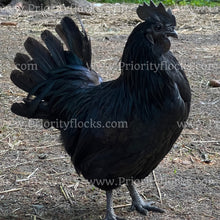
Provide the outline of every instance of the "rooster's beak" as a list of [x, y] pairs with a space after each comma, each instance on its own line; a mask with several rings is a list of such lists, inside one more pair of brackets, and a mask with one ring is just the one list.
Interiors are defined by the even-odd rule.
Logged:
[[169, 37], [178, 38], [178, 35], [176, 31], [174, 30], [172, 31], [170, 31], [165, 34]]

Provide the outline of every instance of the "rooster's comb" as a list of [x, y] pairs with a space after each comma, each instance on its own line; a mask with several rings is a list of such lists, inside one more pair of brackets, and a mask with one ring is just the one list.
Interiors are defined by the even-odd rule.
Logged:
[[170, 8], [166, 11], [166, 10], [163, 4], [162, 5], [161, 1], [157, 7], [152, 0], [151, 0], [149, 5], [144, 2], [142, 6], [141, 4], [137, 9], [137, 15], [138, 15], [140, 19], [145, 20], [150, 17], [155, 17], [162, 16], [167, 17], [174, 21], [175, 24], [175, 18]]

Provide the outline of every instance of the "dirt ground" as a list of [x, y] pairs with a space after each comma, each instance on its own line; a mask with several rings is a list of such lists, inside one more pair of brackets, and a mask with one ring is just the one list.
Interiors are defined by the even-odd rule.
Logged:
[[[55, 26], [65, 14], [76, 19], [75, 8], [57, 8], [40, 11], [30, 12], [8, 9], [0, 9], [0, 22], [17, 22], [17, 26], [10, 26], [0, 25], [0, 165], [0, 219], [48, 219], [61, 220], [76, 219], [95, 220], [102, 219], [105, 214], [105, 193], [95, 188], [85, 180], [77, 175], [59, 140], [59, 133], [54, 129], [43, 130], [40, 121], [23, 119], [11, 113], [10, 108], [12, 103], [22, 99], [24, 93], [13, 85], [10, 80], [10, 72], [14, 69], [13, 58], [17, 52], [24, 52], [23, 43], [28, 35], [40, 40], [40, 32], [46, 28], [53, 31]], [[114, 192], [114, 204], [116, 213], [127, 219], [220, 219], [220, 127], [220, 88], [210, 88], [207, 83], [213, 79], [220, 80], [220, 17], [219, 8], [202, 8], [176, 7], [172, 10], [177, 17], [179, 40], [172, 40], [172, 51], [185, 69], [192, 88], [192, 108], [189, 120], [182, 134], [171, 151], [155, 170], [154, 174], [156, 179], [151, 174], [142, 182], [137, 184], [139, 190], [144, 198], [155, 202], [157, 206], [167, 210], [163, 214], [149, 212], [147, 216], [142, 216], [135, 212], [129, 212], [130, 197], [124, 186]], [[116, 78], [120, 73], [118, 64], [128, 35], [139, 21], [135, 13], [135, 5], [105, 5], [89, 9], [89, 15], [82, 15], [82, 19], [91, 38], [93, 50], [93, 67], [106, 80]]]

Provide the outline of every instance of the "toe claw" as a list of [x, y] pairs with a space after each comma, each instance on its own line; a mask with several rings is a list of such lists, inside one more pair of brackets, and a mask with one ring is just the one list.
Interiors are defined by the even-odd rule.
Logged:
[[148, 211], [147, 209], [140, 207], [136, 207], [136, 209], [139, 213], [143, 215], [147, 215]]
[[154, 206], [149, 205], [149, 203], [147, 203], [144, 205], [142, 206], [149, 211], [159, 212], [160, 213], [164, 213], [165, 211], [164, 210]]
[[154, 206], [151, 205], [155, 203], [156, 202], [148, 202], [140, 201], [142, 202], [135, 204], [137, 203], [132, 203], [132, 205], [130, 209], [131, 211], [135, 210], [141, 214], [146, 215], [147, 215], [148, 211], [159, 212], [159, 213], [163, 213], [165, 212], [164, 210]]

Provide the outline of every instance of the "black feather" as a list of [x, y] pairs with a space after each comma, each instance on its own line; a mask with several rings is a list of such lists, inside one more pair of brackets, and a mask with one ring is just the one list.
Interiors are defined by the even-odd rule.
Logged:
[[82, 48], [83, 50], [82, 43], [83, 45], [82, 37], [82, 33], [80, 32], [78, 27], [73, 20], [68, 17], [64, 17], [61, 22], [62, 28], [67, 40], [67, 45], [70, 50], [71, 51], [75, 54], [81, 59], [82, 59]]
[[22, 66], [20, 65], [24, 64], [28, 64], [26, 63], [30, 62], [30, 57], [28, 55], [20, 53], [17, 53], [14, 59], [14, 62], [17, 67], [21, 69]]
[[29, 92], [33, 85], [31, 80], [30, 79], [25, 73], [18, 70], [13, 70], [10, 76], [11, 79], [14, 84], [21, 89], [27, 92]]
[[14, 113], [23, 117], [24, 117], [31, 118], [29, 117], [28, 117], [29, 111], [28, 113], [26, 104], [22, 103], [13, 103], [11, 107], [11, 111]]
[[69, 48], [67, 39], [62, 27], [61, 24], [58, 24], [55, 29], [55, 30], [59, 36], [65, 44], [67, 47], [69, 51], [71, 49]]
[[78, 27], [73, 20], [68, 17], [64, 17], [61, 22], [61, 25], [57, 25], [56, 27], [56, 31], [60, 37], [64, 42], [68, 49], [78, 56], [73, 59], [76, 59], [77, 61], [77, 57], [78, 57], [84, 66], [88, 67], [90, 70], [91, 64], [91, 54], [92, 52], [91, 47], [91, 43], [86, 33], [81, 20], [80, 21], [82, 28], [82, 32], [80, 31]]
[[47, 78], [46, 74], [39, 69], [36, 63], [33, 62], [33, 60], [30, 60], [29, 56], [25, 55], [26, 54], [17, 53], [15, 57], [14, 62], [17, 68], [18, 68], [23, 72], [17, 71], [13, 71], [11, 75], [11, 78], [14, 83], [20, 88], [28, 92], [29, 92], [31, 88], [32, 88], [42, 81], [46, 80]]
[[66, 64], [65, 53], [64, 55], [63, 45], [50, 31], [46, 30], [41, 34], [42, 41], [43, 40], [44, 41], [54, 61], [57, 65], [59, 67], [61, 67], [65, 65]]
[[90, 37], [88, 37], [83, 24], [82, 21], [78, 15], [78, 18], [80, 22], [82, 30], [83, 36], [83, 49], [82, 47], [83, 61], [84, 65], [85, 65], [90, 68], [91, 66], [91, 60], [92, 56], [91, 58], [92, 53], [91, 42], [89, 38]]
[[52, 59], [51, 55], [47, 49], [40, 43], [36, 40], [30, 37], [24, 43], [25, 48], [30, 55], [33, 59], [34, 61], [42, 71], [46, 72], [46, 73], [51, 71], [51, 70], [56, 68], [57, 66], [53, 59]]

